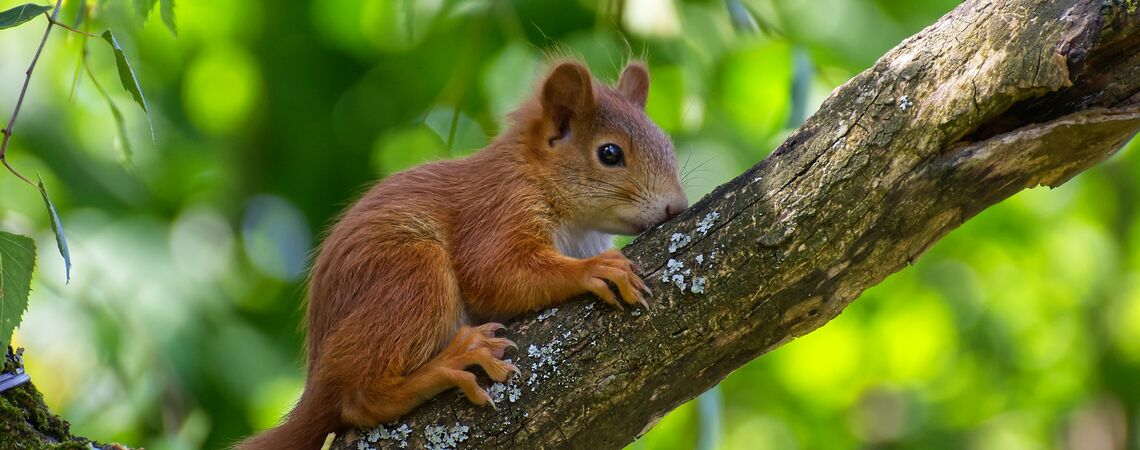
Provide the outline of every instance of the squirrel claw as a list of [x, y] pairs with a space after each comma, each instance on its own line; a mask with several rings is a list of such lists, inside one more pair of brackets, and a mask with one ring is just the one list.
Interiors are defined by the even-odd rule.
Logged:
[[653, 295], [653, 292], [645, 282], [639, 278], [636, 278], [635, 281], [636, 281], [635, 285], [638, 290], [642, 293], [651, 296]]

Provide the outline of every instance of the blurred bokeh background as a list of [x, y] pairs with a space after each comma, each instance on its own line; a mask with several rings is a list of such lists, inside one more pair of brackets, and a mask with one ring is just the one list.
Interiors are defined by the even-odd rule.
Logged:
[[[601, 77], [613, 81], [629, 54], [648, 59], [653, 77], [647, 113], [675, 138], [680, 159], [694, 170], [686, 188], [694, 200], [764, 157], [833, 90], [893, 46], [956, 6], [952, 0], [310, 0], [183, 0], [176, 3], [177, 36], [164, 26], [157, 9], [139, 18], [127, 0], [113, 0], [94, 8], [92, 31], [112, 27], [132, 61], [151, 106], [157, 140], [152, 144], [145, 117], [115, 80], [113, 56], [102, 43], [90, 42], [90, 65], [125, 115], [134, 161], [124, 164], [122, 139], [104, 100], [85, 78], [70, 95], [83, 38], [57, 28], [36, 71], [8, 158], [22, 173], [43, 175], [66, 226], [75, 269], [68, 285], [38, 192], [0, 172], [0, 229], [36, 236], [40, 252], [31, 303], [14, 341], [26, 349], [27, 368], [50, 405], [87, 436], [155, 449], [218, 448], [275, 423], [299, 393], [302, 382], [299, 296], [309, 253], [333, 218], [373, 180], [422, 161], [468, 154], [501, 129], [504, 113], [526, 95], [547, 52], [578, 55]], [[986, 211], [947, 237], [911, 267], [870, 290], [827, 326], [739, 369], [714, 391], [670, 414], [633, 449], [1140, 449], [1140, 149], [1132, 146], [1059, 189], [1027, 191]], [[6, 121], [44, 26], [38, 21], [0, 32], [0, 118]], [[80, 5], [68, 0], [60, 19], [71, 21]], [[2, 10], [25, 0], [0, 0]]]

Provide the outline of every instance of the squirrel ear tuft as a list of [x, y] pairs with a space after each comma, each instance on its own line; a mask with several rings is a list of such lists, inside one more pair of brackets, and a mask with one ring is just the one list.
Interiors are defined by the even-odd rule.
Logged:
[[649, 74], [647, 69], [641, 62], [631, 62], [624, 69], [618, 82], [617, 89], [625, 98], [644, 109], [647, 103], [649, 84]]
[[560, 64], [552, 70], [543, 83], [541, 98], [544, 115], [551, 119], [560, 130], [568, 126], [570, 120], [584, 117], [592, 112], [595, 107], [591, 77], [587, 69], [580, 64], [572, 62], [565, 62]]

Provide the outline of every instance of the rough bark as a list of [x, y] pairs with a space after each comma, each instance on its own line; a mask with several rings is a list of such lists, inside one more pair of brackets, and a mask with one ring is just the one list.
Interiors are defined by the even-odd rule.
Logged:
[[[826, 323], [867, 288], [911, 263], [938, 239], [985, 208], [1027, 187], [1056, 186], [1111, 155], [1140, 128], [1140, 17], [1135, 0], [970, 0], [885, 55], [872, 67], [836, 90], [815, 114], [780, 147], [752, 169], [714, 191], [676, 219], [641, 236], [624, 251], [642, 266], [656, 293], [652, 310], [640, 314], [618, 313], [590, 299], [510, 322], [507, 335], [521, 344], [514, 361], [522, 370], [521, 377], [492, 391], [503, 396], [496, 409], [471, 407], [457, 392], [445, 393], [396, 423], [373, 430], [353, 430], [338, 438], [333, 448], [346, 449], [408, 447], [463, 448], [620, 448], [646, 432], [667, 412], [709, 388], [747, 362]], [[693, 281], [704, 279], [704, 292], [693, 292]]]

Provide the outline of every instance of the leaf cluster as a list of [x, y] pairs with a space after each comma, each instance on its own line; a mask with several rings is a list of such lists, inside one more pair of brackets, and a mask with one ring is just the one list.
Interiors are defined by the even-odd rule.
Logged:
[[[135, 71], [113, 32], [109, 28], [97, 36], [89, 32], [76, 29], [82, 24], [86, 30], [90, 30], [92, 5], [85, 0], [80, 3], [74, 26], [69, 26], [57, 20], [62, 2], [58, 0], [54, 6], [28, 3], [0, 12], [0, 30], [16, 27], [28, 23], [42, 15], [48, 21], [48, 29], [30, 65], [18, 100], [7, 126], [3, 131], [3, 142], [0, 146], [0, 159], [12, 174], [36, 188], [40, 193], [47, 211], [59, 252], [64, 261], [66, 280], [70, 280], [72, 263], [63, 224], [41, 177], [35, 185], [10, 165], [6, 158], [9, 141], [13, 135], [17, 118], [33, 72], [52, 29], [59, 28], [80, 35], [84, 40], [76, 73], [76, 85], [80, 71], [87, 73], [96, 89], [106, 101], [116, 122], [124, 154], [124, 162], [130, 166], [132, 153], [126, 130], [125, 119], [121, 111], [95, 77], [88, 64], [87, 38], [96, 37], [109, 46], [113, 54], [120, 84], [139, 106], [146, 116], [153, 141], [155, 136], [149, 109], [142, 88]], [[31, 276], [35, 261], [34, 241], [27, 237], [0, 232], [0, 347], [5, 349], [27, 306]], [[158, 3], [164, 24], [175, 33], [173, 0], [135, 0], [132, 5], [135, 15], [144, 20]]]

